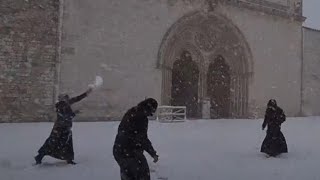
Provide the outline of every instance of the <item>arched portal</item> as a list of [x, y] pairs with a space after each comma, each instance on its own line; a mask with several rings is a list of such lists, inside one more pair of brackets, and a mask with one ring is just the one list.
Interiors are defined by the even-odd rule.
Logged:
[[211, 118], [226, 118], [230, 117], [230, 102], [231, 98], [230, 87], [231, 84], [230, 69], [228, 65], [223, 57], [219, 55], [214, 61], [210, 63], [208, 70], [207, 77], [207, 92], [208, 96], [210, 99], [211, 106], [210, 115]]
[[172, 105], [177, 106], [187, 106], [187, 117], [194, 118], [198, 117], [198, 95], [199, 73], [199, 69], [196, 63], [192, 59], [190, 52], [186, 51], [183, 51], [180, 59], [176, 60], [173, 65], [172, 74], [171, 103]]
[[[217, 101], [218, 95], [227, 96], [220, 91], [215, 90], [212, 93], [209, 86], [215, 83], [212, 77], [216, 76], [209, 71], [209, 67], [214, 70], [215, 59], [220, 55], [224, 59], [225, 67], [222, 72], [228, 74], [228, 80], [229, 90], [230, 94], [227, 99], [226, 103], [223, 104], [224, 110], [220, 117], [244, 118], [249, 116], [248, 103], [248, 95], [249, 79], [252, 75], [253, 63], [250, 49], [246, 40], [240, 31], [230, 20], [223, 16], [214, 12], [207, 13], [195, 12], [183, 17], [172, 26], [165, 35], [158, 54], [158, 67], [162, 72], [162, 80], [161, 103], [164, 105], [172, 105], [177, 100], [172, 100], [178, 97], [174, 94], [173, 87], [178, 86], [177, 82], [172, 79], [175, 74], [177, 65], [174, 63], [180, 59], [181, 53], [185, 50], [189, 51], [192, 57], [192, 66], [197, 67], [199, 71], [198, 84], [198, 93], [197, 102], [194, 106], [198, 105], [198, 112], [201, 112], [201, 108], [205, 105], [206, 100]], [[182, 101], [188, 101], [186, 99]]]

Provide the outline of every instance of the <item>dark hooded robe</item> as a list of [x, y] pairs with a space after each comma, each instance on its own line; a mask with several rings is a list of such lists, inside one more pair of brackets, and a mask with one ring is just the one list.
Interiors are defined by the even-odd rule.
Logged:
[[282, 132], [281, 131], [281, 125], [286, 119], [284, 112], [281, 108], [277, 106], [277, 104], [275, 100], [270, 100], [268, 103], [268, 108], [267, 108], [264, 120], [262, 127], [263, 129], [267, 126], [268, 127], [266, 136], [262, 144], [261, 148], [261, 152], [268, 154], [270, 156], [276, 156], [282, 153], [286, 153], [288, 152], [286, 140]]
[[37, 164], [40, 164], [43, 157], [47, 155], [61, 160], [66, 160], [71, 163], [73, 163], [74, 157], [73, 143], [72, 134], [72, 121], [76, 114], [72, 109], [71, 106], [73, 104], [80, 101], [87, 96], [87, 93], [84, 93], [79, 96], [69, 99], [67, 94], [65, 100], [60, 101], [54, 106], [56, 107], [57, 119], [54, 125], [50, 135], [47, 139], [43, 145], [38, 151], [39, 155], [35, 157]]
[[122, 119], [118, 128], [118, 131], [113, 148], [113, 154], [115, 159], [120, 167], [121, 179], [124, 180], [150, 180], [150, 173], [148, 164], [146, 159], [143, 153], [145, 151], [149, 153], [152, 157], [156, 157], [157, 154], [152, 145], [149, 139], [147, 134], [148, 128], [148, 116], [151, 116], [155, 111], [157, 107], [157, 103], [155, 99], [150, 98], [143, 101], [136, 106], [132, 108], [127, 111]]

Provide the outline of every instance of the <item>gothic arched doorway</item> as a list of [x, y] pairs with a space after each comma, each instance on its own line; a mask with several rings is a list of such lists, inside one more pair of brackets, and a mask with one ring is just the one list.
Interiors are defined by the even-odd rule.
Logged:
[[171, 104], [174, 106], [186, 106], [187, 112], [187, 117], [194, 118], [198, 117], [198, 94], [199, 74], [199, 70], [197, 65], [192, 59], [190, 52], [186, 51], [183, 51], [180, 58], [174, 62], [172, 71], [172, 75], [171, 98]]
[[[178, 62], [174, 62], [181, 56], [181, 50], [189, 50], [193, 58], [194, 66], [198, 68], [199, 74], [198, 79], [199, 83], [193, 85], [198, 85], [197, 107], [197, 111], [205, 117], [209, 116], [207, 99], [212, 97], [218, 101], [219, 101], [224, 111], [218, 116], [232, 118], [246, 118], [250, 116], [249, 97], [249, 90], [250, 80], [253, 74], [253, 63], [252, 54], [248, 43], [239, 28], [233, 24], [231, 20], [218, 13], [212, 12], [209, 13], [195, 12], [186, 15], [180, 19], [168, 30], [163, 39], [159, 50], [157, 66], [162, 71], [161, 104], [166, 105], [173, 104], [172, 98], [175, 99], [176, 95], [173, 94], [173, 77], [174, 75], [172, 70], [176, 71]], [[216, 93], [214, 92], [207, 91], [212, 88], [207, 87], [213, 79], [214, 75], [207, 76], [208, 69], [214, 69], [215, 65], [211, 65], [212, 67], [208, 67], [217, 56], [220, 55], [225, 59], [225, 64], [229, 65], [224, 71], [229, 79], [229, 87], [228, 91], [222, 91], [230, 96], [224, 95], [227, 101], [218, 100], [218, 97], [213, 97], [215, 94], [220, 95], [220, 92]]]
[[211, 118], [226, 118], [230, 117], [230, 99], [231, 101], [230, 92], [231, 79], [230, 76], [230, 69], [224, 58], [222, 56], [218, 56], [214, 61], [210, 63], [208, 70], [207, 77], [207, 93], [210, 98], [211, 107], [210, 114]]

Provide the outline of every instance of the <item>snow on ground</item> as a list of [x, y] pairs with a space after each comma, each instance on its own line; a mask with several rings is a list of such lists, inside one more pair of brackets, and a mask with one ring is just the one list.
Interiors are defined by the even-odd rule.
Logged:
[[[261, 128], [262, 120], [198, 120], [179, 123], [166, 123], [150, 122], [149, 136], [160, 156], [160, 161], [155, 165], [149, 157], [152, 172], [152, 179], [161, 179], [166, 177], [171, 180], [230, 180], [234, 179], [241, 180], [268, 180], [272, 179], [279, 180], [320, 180], [320, 174], [319, 168], [320, 162], [320, 144], [319, 140], [320, 116], [310, 118], [289, 118], [283, 125], [283, 131], [288, 143], [289, 153], [278, 158], [270, 158], [266, 159], [264, 155], [259, 153], [261, 143], [265, 135]], [[0, 180], [7, 180], [68, 180], [72, 179], [79, 180], [119, 180], [119, 169], [112, 156], [112, 148], [118, 122], [91, 123], [75, 123], [73, 128], [74, 144], [77, 165], [73, 166], [51, 158], [45, 158], [42, 166], [31, 166], [34, 162], [33, 158], [37, 151], [49, 134], [52, 127], [52, 123], [10, 124], [0, 124]]]

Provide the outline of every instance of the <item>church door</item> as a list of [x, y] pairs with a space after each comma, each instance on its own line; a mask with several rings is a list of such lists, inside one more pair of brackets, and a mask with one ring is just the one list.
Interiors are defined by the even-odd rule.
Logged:
[[197, 64], [189, 58], [187, 60], [183, 58], [174, 62], [174, 63], [172, 71], [172, 83], [171, 96], [172, 94], [171, 104], [175, 106], [186, 106], [187, 110], [187, 117], [190, 118], [197, 118], [199, 114], [198, 93], [199, 74], [199, 70]]
[[210, 98], [211, 106], [211, 118], [227, 118], [231, 115], [229, 113], [230, 111], [230, 85], [231, 81], [230, 76], [230, 71], [229, 67], [222, 56], [218, 56], [209, 66], [208, 70], [207, 79], [207, 91]]

